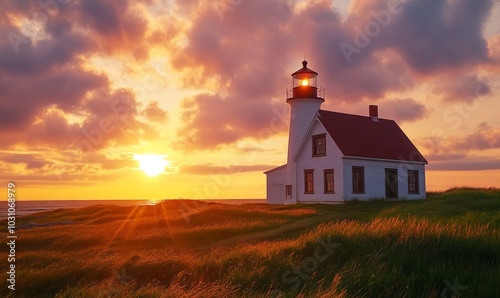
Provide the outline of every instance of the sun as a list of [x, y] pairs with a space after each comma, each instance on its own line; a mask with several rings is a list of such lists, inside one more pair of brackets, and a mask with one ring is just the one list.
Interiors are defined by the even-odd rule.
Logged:
[[146, 175], [151, 176], [156, 176], [165, 172], [165, 167], [170, 165], [170, 162], [164, 159], [166, 156], [161, 155], [147, 154], [135, 154], [134, 158], [139, 161], [139, 167]]

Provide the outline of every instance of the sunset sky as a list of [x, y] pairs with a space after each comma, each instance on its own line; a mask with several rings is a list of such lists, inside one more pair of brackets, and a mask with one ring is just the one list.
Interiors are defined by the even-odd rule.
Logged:
[[[292, 86], [290, 74], [300, 68], [304, 56], [309, 62], [309, 67], [319, 73], [318, 83], [327, 90], [323, 109], [365, 115], [369, 104], [378, 104], [380, 117], [394, 119], [427, 158], [427, 190], [443, 190], [453, 186], [500, 187], [500, 5], [492, 0], [417, 0], [395, 1], [377, 0], [306, 1], [280, 0], [170, 0], [162, 1], [90, 0], [0, 1], [0, 174], [3, 182], [16, 181], [19, 200], [62, 199], [265, 198], [265, 176], [262, 172], [286, 162], [289, 106], [285, 102], [285, 89]], [[138, 166], [149, 157], [154, 166], [164, 168], [166, 172], [151, 176]]]

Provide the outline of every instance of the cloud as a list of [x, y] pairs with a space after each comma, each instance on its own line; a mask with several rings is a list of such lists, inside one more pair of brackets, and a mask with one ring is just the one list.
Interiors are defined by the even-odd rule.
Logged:
[[[8, 73], [14, 76], [20, 76], [27, 77], [35, 75], [40, 75], [59, 67], [69, 64], [78, 62], [78, 56], [87, 52], [93, 50], [93, 41], [88, 39], [88, 37], [80, 33], [64, 31], [56, 36], [38, 41], [36, 44], [31, 41], [26, 41], [15, 47], [8, 38], [4, 38], [0, 44], [0, 70], [4, 73]], [[0, 33], [4, 36], [17, 31], [14, 27], [10, 26], [0, 28]], [[18, 35], [23, 38], [27, 38], [20, 35]]]
[[[392, 91], [403, 91], [413, 87], [416, 83], [424, 81], [435, 75], [448, 74], [452, 71], [460, 71], [473, 69], [491, 62], [487, 42], [483, 35], [484, 26], [492, 8], [494, 1], [436, 1], [432, 0], [412, 1], [357, 0], [353, 2], [349, 13], [343, 23], [339, 24], [334, 15], [330, 16], [327, 21], [318, 22], [308, 28], [307, 20], [315, 16], [314, 10], [318, 3], [324, 3], [324, 11], [328, 11], [326, 2], [314, 2], [302, 12], [306, 25], [306, 29], [315, 39], [307, 43], [314, 57], [318, 57], [325, 67], [319, 69], [323, 83], [326, 76], [327, 92], [337, 98], [354, 101], [364, 98], [373, 99], [380, 98]], [[352, 51], [345, 51], [346, 47]]]
[[265, 139], [286, 132], [288, 125], [288, 121], [289, 113], [288, 108], [284, 103], [278, 104], [272, 102], [266, 103], [255, 101], [242, 102], [241, 98], [234, 96], [223, 98], [218, 95], [202, 94], [182, 101], [182, 120], [183, 125], [177, 132], [178, 141], [175, 145], [177, 149], [188, 151], [198, 149], [204, 149], [208, 150], [217, 148], [222, 145], [226, 145], [234, 143], [243, 138], [250, 137], [257, 139]]
[[455, 161], [455, 160], [463, 158], [467, 156], [466, 153], [449, 153], [441, 152], [437, 153], [433, 152], [435, 153], [430, 153], [425, 155], [428, 160], [432, 161], [432, 163], [436, 162], [445, 161]]
[[[256, 0], [242, 2], [225, 10], [222, 17], [213, 6], [206, 3], [187, 2], [188, 10], [180, 9], [192, 19], [191, 27], [183, 32], [187, 38], [188, 43], [173, 50], [172, 66], [185, 74], [184, 83], [212, 90], [210, 95], [202, 94], [186, 99], [182, 105], [181, 116], [187, 121], [177, 132], [183, 148], [213, 149], [218, 146], [232, 144], [245, 137], [253, 137], [273, 115], [266, 111], [284, 104], [283, 95], [278, 92], [289, 86], [289, 75], [300, 67], [300, 60], [306, 52], [310, 67], [319, 73], [319, 83], [326, 88], [326, 101], [322, 108], [333, 108], [340, 102], [377, 101], [392, 93], [410, 90], [419, 84], [441, 78], [452, 80], [453, 73], [466, 70], [470, 74], [490, 61], [488, 43], [483, 35], [483, 29], [494, 1], [403, 1], [396, 5], [380, 0], [358, 0], [353, 2], [349, 13], [344, 17], [333, 9], [330, 1], [312, 1], [301, 3]], [[426, 116], [426, 108], [413, 99], [390, 102], [387, 109], [392, 117], [402, 121], [412, 121]], [[462, 77], [461, 84], [441, 84], [438, 92], [448, 99], [462, 100], [471, 94], [464, 91], [482, 81], [476, 74]], [[348, 43], [358, 49], [347, 58], [340, 45]], [[255, 120], [243, 121], [235, 115], [242, 116], [248, 112]], [[486, 83], [485, 88], [478, 91], [478, 96], [484, 96], [491, 91]], [[359, 44], [362, 35], [367, 35], [363, 45]], [[210, 115], [214, 110], [221, 111], [217, 116]], [[256, 114], [256, 106], [260, 106], [261, 114]]]
[[100, 49], [106, 53], [111, 54], [116, 52], [130, 54], [135, 58], [143, 60], [148, 57], [148, 52], [143, 40], [146, 36], [148, 23], [143, 16], [140, 10], [135, 7], [127, 0], [94, 0], [92, 1], [79, 1], [75, 8], [77, 12], [78, 19], [80, 27], [91, 29], [91, 35], [95, 36]]
[[159, 102], [151, 101], [142, 113], [149, 121], [157, 122], [160, 123], [164, 123], [167, 119], [168, 115], [166, 111], [162, 110], [158, 105], [158, 103]]
[[[126, 90], [110, 91], [106, 88], [93, 91], [91, 96], [79, 98], [79, 103], [74, 105], [73, 109], [66, 112], [50, 102], [41, 107], [39, 112], [33, 113], [32, 118], [28, 118], [22, 131], [7, 127], [3, 129], [5, 137], [0, 142], [0, 148], [12, 148], [16, 145], [28, 146], [28, 148], [55, 148], [60, 150], [76, 148], [84, 152], [97, 150], [112, 146], [119, 146], [135, 144], [144, 140], [151, 140], [157, 138], [159, 134], [154, 128], [138, 119], [139, 113], [137, 109], [137, 102], [133, 94]], [[83, 119], [81, 122], [69, 123], [68, 116], [77, 116]], [[43, 101], [37, 101], [38, 105], [43, 105]]]
[[44, 167], [48, 162], [40, 158], [33, 154], [29, 154], [4, 152], [0, 152], [0, 160], [6, 163], [13, 164], [25, 164], [28, 169], [39, 169]]
[[[189, 39], [188, 45], [177, 52], [171, 63], [175, 68], [186, 73], [185, 83], [203, 87], [212, 84], [214, 93], [202, 93], [184, 100], [181, 106], [182, 125], [177, 132], [179, 141], [176, 148], [185, 150], [202, 149], [212, 149], [233, 143], [245, 137], [260, 139], [267, 138], [286, 131], [287, 125], [280, 119], [276, 119], [276, 109], [282, 117], [281, 108], [286, 108], [284, 91], [289, 79], [288, 57], [293, 53], [284, 49], [291, 48], [287, 25], [292, 14], [291, 7], [281, 1], [245, 1], [230, 11], [227, 11], [222, 19], [212, 5], [198, 5], [193, 14], [193, 24], [186, 33]], [[260, 46], [248, 46], [252, 44]]]
[[0, 130], [11, 129], [22, 129], [27, 127], [34, 119], [36, 115], [42, 112], [44, 108], [54, 105], [64, 111], [68, 111], [75, 109], [89, 91], [108, 85], [107, 78], [84, 70], [78, 67], [58, 67], [50, 71], [46, 71], [43, 76], [36, 74], [18, 77], [11, 73], [0, 68], [0, 76], [5, 77], [0, 82], [0, 87], [3, 91], [0, 95]]
[[[136, 143], [157, 137], [158, 133], [153, 127], [139, 120], [141, 114], [138, 110], [138, 102], [131, 90], [112, 90], [110, 79], [106, 75], [89, 68], [85, 59], [97, 53], [102, 57], [120, 52], [127, 53], [131, 50], [135, 58], [143, 58], [147, 56], [147, 47], [142, 46], [142, 40], [146, 33], [147, 24], [137, 7], [131, 5], [126, 1], [83, 1], [61, 5], [56, 3], [50, 9], [35, 1], [21, 1], [15, 4], [2, 2], [0, 6], [8, 17], [3, 19], [0, 31], [1, 35], [16, 34], [23, 40], [19, 45], [13, 45], [10, 38], [0, 39], [0, 131], [5, 138], [0, 139], [0, 148], [6, 149], [21, 145], [25, 148], [55, 148], [59, 149], [76, 148], [86, 151], [98, 150], [111, 146], [118, 146]], [[149, 114], [156, 112], [156, 117], [161, 117], [159, 110], [150, 106]], [[32, 26], [30, 35], [25, 31], [27, 25]], [[15, 27], [16, 20], [21, 20], [21, 28]], [[35, 16], [45, 16], [36, 20]]]
[[451, 69], [458, 69], [484, 63], [489, 61], [487, 42], [483, 35], [483, 29], [492, 9], [494, 0], [475, 1], [477, 0], [449, 1], [421, 0], [417, 1], [398, 1], [402, 4], [389, 15], [386, 27], [379, 15], [379, 20], [374, 16], [374, 12], [390, 11], [388, 1], [376, 0], [355, 1], [354, 9], [351, 13], [352, 17], [347, 20], [365, 30], [371, 20], [379, 22], [381, 28], [380, 33], [369, 46], [373, 50], [380, 48], [392, 48], [400, 55], [413, 72], [424, 74], [434, 73]]
[[[140, 5], [148, 5], [152, 2], [137, 4], [115, 0], [109, 1], [34, 1], [0, 1], [0, 35], [4, 37], [0, 41], [0, 120], [0, 150], [0, 177], [7, 179], [19, 179], [26, 185], [78, 184], [89, 184], [121, 178], [124, 171], [137, 167], [137, 162], [128, 156], [105, 156], [106, 152], [117, 152], [116, 147], [139, 144], [158, 138], [159, 132], [145, 120], [159, 121], [168, 114], [152, 103], [144, 111], [140, 109], [142, 104], [130, 89], [117, 89], [113, 87], [114, 78], [94, 68], [92, 60], [96, 58], [117, 57], [132, 63], [147, 58], [151, 47], [147, 46], [149, 34], [148, 24]], [[11, 153], [25, 151], [30, 153]]]
[[427, 166], [427, 170], [436, 171], [473, 171], [492, 170], [496, 170], [500, 169], [500, 159], [495, 159], [491, 158], [487, 159], [483, 158], [466, 158], [459, 160], [448, 161], [432, 162]]
[[111, 156], [95, 152], [84, 154], [76, 150], [67, 150], [58, 152], [47, 150], [40, 150], [35, 154], [28, 153], [20, 154], [5, 151], [0, 153], [0, 178], [7, 180], [22, 180], [24, 185], [45, 185], [64, 184], [70, 181], [74, 184], [94, 184], [105, 181], [110, 181], [122, 178], [124, 172], [138, 167], [137, 161], [133, 159], [132, 155], [122, 154], [115, 154]]
[[[86, 151], [87, 156], [98, 151], [155, 139], [159, 134], [154, 127], [168, 120], [169, 114], [154, 101], [143, 106], [131, 90], [113, 90], [114, 78], [92, 68], [92, 58], [115, 57], [134, 64], [151, 56], [152, 48], [160, 48], [173, 69], [173, 75], [185, 84], [185, 88], [203, 90], [183, 100], [179, 110], [181, 121], [174, 143], [178, 150], [211, 150], [228, 146], [239, 146], [246, 137], [255, 143], [287, 132], [289, 113], [284, 90], [290, 86], [290, 74], [299, 68], [304, 53], [311, 68], [319, 72], [319, 83], [326, 88], [326, 101], [322, 108], [335, 108], [338, 104], [372, 102], [380, 105], [380, 115], [402, 122], [426, 118], [427, 108], [415, 98], [397, 98], [397, 92], [409, 91], [422, 84], [439, 82], [433, 91], [446, 101], [468, 101], [474, 96], [485, 96], [491, 93], [490, 83], [483, 75], [486, 68], [498, 62], [498, 36], [485, 40], [483, 30], [493, 5], [493, 0], [435, 1], [431, 0], [405, 1], [392, 11], [385, 0], [354, 0], [348, 14], [343, 16], [332, 8], [331, 1], [319, 0], [303, 2], [274, 0], [234, 1], [222, 12], [211, 1], [175, 1], [162, 11], [154, 0], [137, 4], [131, 1], [74, 1], [58, 5], [56, 10], [45, 11], [37, 1], [0, 1], [0, 35], [18, 34], [20, 43], [14, 46], [9, 38], [0, 39], [0, 126], [2, 149], [20, 148], [38, 150], [54, 149]], [[473, 151], [497, 147], [498, 132], [492, 127], [482, 127], [462, 139], [439, 139], [442, 149], [429, 151], [436, 158], [457, 158]], [[105, 161], [94, 164], [88, 171], [120, 168], [130, 162]], [[347, 42], [358, 49], [347, 58], [340, 46]], [[28, 171], [32, 171], [41, 165], [26, 155]], [[46, 14], [46, 20], [34, 19], [38, 11]], [[41, 167], [49, 170], [56, 165], [49, 162]], [[481, 83], [485, 88], [478, 90], [473, 88]], [[365, 45], [358, 45], [365, 37]], [[373, 30], [366, 39], [367, 30]]]
[[490, 58], [492, 61], [491, 65], [487, 65], [484, 67], [494, 72], [497, 71], [499, 63], [500, 63], [500, 34], [498, 34], [488, 39], [488, 46]]
[[422, 147], [426, 153], [426, 156], [431, 162], [436, 161], [449, 161], [458, 160], [467, 157], [472, 151], [483, 151], [500, 148], [500, 130], [496, 129], [488, 123], [484, 122], [477, 126], [477, 128], [472, 132], [463, 136], [459, 137], [433, 136], [423, 138], [418, 142]]
[[313, 1], [308, 3], [294, 16], [293, 30], [296, 44], [300, 44], [300, 48], [314, 58], [309, 64], [320, 74], [319, 79], [320, 83], [326, 87], [328, 98], [348, 102], [356, 102], [366, 99], [375, 99], [382, 98], [388, 91], [399, 91], [411, 88], [414, 83], [403, 61], [386, 47], [379, 48], [375, 41], [382, 37], [374, 38], [365, 46], [356, 50], [353, 55], [346, 55], [342, 48], [347, 44], [355, 46], [360, 27], [363, 28], [367, 20], [371, 20], [371, 16], [365, 19], [356, 14], [349, 14], [344, 22], [338, 13], [333, 10], [329, 1]]
[[409, 122], [418, 120], [424, 118], [428, 112], [425, 106], [419, 102], [415, 100], [410, 98], [404, 99], [394, 99], [382, 102], [379, 103], [379, 117], [385, 118], [392, 119], [399, 123], [405, 122], [409, 121]]
[[429, 161], [428, 170], [435, 171], [471, 171], [494, 170], [500, 169], [500, 160], [495, 156], [479, 156], [478, 153], [493, 149], [500, 149], [500, 130], [496, 129], [487, 123], [481, 123], [474, 131], [461, 137], [453, 137], [447, 138], [444, 136], [438, 136], [428, 137], [419, 142], [426, 152], [426, 157]]
[[[178, 148], [186, 150], [201, 149], [212, 149], [234, 143], [243, 138], [250, 137], [257, 139], [264, 139], [286, 131], [288, 123], [276, 117], [284, 118], [288, 117], [288, 111], [282, 114], [281, 109], [286, 108], [284, 92], [291, 70], [288, 66], [288, 56], [293, 54], [289, 26], [292, 16], [292, 7], [282, 1], [245, 1], [230, 11], [226, 11], [222, 20], [215, 7], [199, 5], [194, 13], [193, 23], [188, 32], [189, 44], [173, 58], [173, 66], [180, 70], [188, 70], [188, 83], [203, 86], [212, 83], [217, 91], [211, 94], [200, 94], [184, 100], [181, 106], [182, 125], [177, 132], [179, 141]], [[259, 44], [259, 46], [247, 46], [250, 44]], [[300, 66], [300, 61], [295, 65]]]
[[475, 74], [467, 74], [456, 77], [447, 76], [442, 78], [435, 84], [434, 93], [441, 96], [444, 101], [455, 102], [471, 102], [482, 96], [485, 96], [491, 94], [491, 88], [488, 82], [484, 79], [480, 78]]
[[227, 174], [233, 174], [247, 172], [263, 171], [275, 167], [271, 165], [242, 165], [220, 166], [215, 166], [211, 164], [203, 164], [201, 165], [195, 165], [185, 166], [181, 167], [179, 173], [183, 174], [204, 175]]
[[136, 160], [131, 156], [123, 154], [120, 155], [119, 158], [111, 158], [101, 153], [94, 153], [88, 154], [83, 156], [79, 162], [87, 164], [96, 164], [100, 166], [104, 170], [115, 170], [129, 168], [137, 168], [138, 164]]
[[464, 151], [477, 150], [481, 151], [482, 150], [495, 149], [500, 148], [500, 130], [495, 129], [485, 121], [478, 126], [474, 132], [459, 139], [453, 140], [453, 148]]

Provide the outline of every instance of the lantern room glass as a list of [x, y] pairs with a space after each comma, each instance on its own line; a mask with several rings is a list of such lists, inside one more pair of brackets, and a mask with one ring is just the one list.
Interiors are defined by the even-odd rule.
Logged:
[[298, 73], [300, 74], [295, 74], [293, 77], [293, 87], [306, 86], [310, 86], [317, 87], [317, 75], [310, 73]]

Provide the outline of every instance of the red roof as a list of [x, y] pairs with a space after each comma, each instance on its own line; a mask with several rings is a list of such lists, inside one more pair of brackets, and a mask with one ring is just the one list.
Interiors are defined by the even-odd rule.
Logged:
[[374, 119], [370, 117], [327, 111], [323, 110], [319, 110], [319, 119], [342, 153], [346, 156], [404, 161], [419, 162], [427, 163], [427, 161], [401, 129], [395, 121], [378, 118]]

